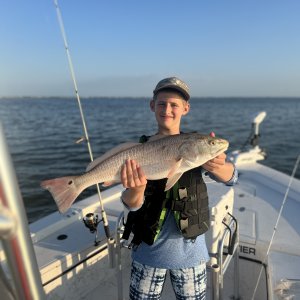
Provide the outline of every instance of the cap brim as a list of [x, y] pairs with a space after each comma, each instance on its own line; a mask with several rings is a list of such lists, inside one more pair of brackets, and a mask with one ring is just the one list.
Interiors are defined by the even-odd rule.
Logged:
[[177, 86], [171, 85], [166, 85], [164, 86], [159, 88], [155, 90], [154, 89], [154, 94], [156, 94], [160, 91], [166, 89], [173, 89], [178, 91], [182, 94], [183, 94], [184, 97], [187, 102], [190, 98], [190, 95], [183, 89]]

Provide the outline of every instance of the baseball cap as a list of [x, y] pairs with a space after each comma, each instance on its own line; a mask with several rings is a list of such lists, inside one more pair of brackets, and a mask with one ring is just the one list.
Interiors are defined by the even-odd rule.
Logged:
[[164, 89], [174, 89], [178, 91], [183, 94], [184, 97], [187, 102], [190, 98], [189, 92], [189, 88], [185, 82], [180, 79], [176, 77], [168, 77], [170, 78], [161, 79], [163, 80], [159, 81], [154, 90], [153, 93], [155, 95], [160, 91]]

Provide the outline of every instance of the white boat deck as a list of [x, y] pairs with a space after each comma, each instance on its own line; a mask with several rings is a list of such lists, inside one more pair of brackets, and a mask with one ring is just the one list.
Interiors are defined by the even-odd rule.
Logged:
[[[269, 299], [300, 299], [300, 220], [299, 216], [300, 208], [300, 180], [293, 180], [277, 226], [273, 242], [271, 246], [269, 256], [266, 255], [278, 216], [281, 207], [285, 196], [290, 177], [282, 173], [259, 164], [244, 165], [239, 168], [241, 175], [239, 179], [239, 183], [235, 188], [235, 205], [234, 214], [238, 219], [240, 227], [240, 256], [249, 259], [261, 261], [267, 265], [269, 292]], [[280, 288], [284, 288], [280, 283], [286, 279], [294, 279], [295, 288], [298, 293], [291, 298], [280, 298], [281, 292]], [[286, 285], [286, 293], [289, 293]]]
[[[252, 268], [253, 262], [262, 261], [268, 265], [269, 276], [269, 299], [273, 299], [273, 291], [284, 278], [300, 280], [300, 220], [299, 216], [300, 208], [300, 180], [294, 180], [287, 198], [271, 249], [269, 257], [265, 254], [269, 244], [289, 180], [288, 176], [262, 165], [255, 163], [250, 165], [241, 165], [239, 184], [233, 188], [235, 194], [233, 214], [238, 220], [240, 233], [240, 269], [240, 293], [243, 299], [251, 299], [261, 264], [256, 264]], [[82, 219], [86, 214], [91, 212], [100, 214], [97, 195], [76, 203], [64, 217], [57, 212], [30, 225], [35, 250], [45, 290], [47, 294], [47, 299], [117, 299], [118, 293], [117, 269], [109, 268], [108, 252], [102, 224], [98, 225], [100, 241], [99, 246], [94, 246], [94, 237], [84, 225]], [[102, 193], [110, 225], [111, 232], [115, 232], [118, 217], [123, 208], [119, 198], [123, 188], [119, 185], [107, 190]], [[129, 282], [130, 266], [130, 250], [123, 248], [122, 253], [123, 285], [124, 298], [127, 299]], [[211, 202], [215, 201], [231, 189], [220, 184], [207, 183]], [[229, 299], [232, 295], [232, 268], [225, 274], [224, 289], [224, 299]], [[266, 282], [264, 275], [255, 299], [259, 300], [264, 299]], [[175, 299], [168, 279], [162, 299]], [[0, 257], [3, 261], [3, 253]], [[284, 263], [279, 262], [284, 259]]]
[[[256, 242], [269, 243], [271, 238], [286, 191], [289, 180], [288, 176], [260, 164], [254, 164], [245, 168], [246, 172], [240, 167], [240, 174], [239, 183], [235, 189], [235, 213], [239, 220], [240, 225], [245, 227], [247, 233], [248, 223], [244, 223], [243, 214], [248, 211], [251, 215], [252, 222], [251, 227], [252, 233], [255, 238], [252, 242]], [[300, 189], [300, 183], [298, 179], [293, 181], [280, 218], [272, 246], [272, 250], [296, 255], [300, 255], [300, 220], [299, 216], [300, 208], [300, 201], [299, 197]], [[243, 230], [239, 233], [243, 236]]]

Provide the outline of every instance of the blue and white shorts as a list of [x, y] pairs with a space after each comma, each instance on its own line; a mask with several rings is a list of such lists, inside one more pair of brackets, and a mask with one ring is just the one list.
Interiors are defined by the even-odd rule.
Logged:
[[[148, 300], [160, 299], [166, 276], [168, 269], [155, 268], [133, 261], [132, 263], [130, 289], [130, 299], [135, 300], [150, 299]], [[206, 263], [201, 261], [201, 264], [193, 268], [175, 269], [169, 269], [172, 286], [176, 296], [176, 299], [187, 300], [185, 299], [196, 300], [205, 300], [206, 294], [206, 285], [207, 281], [206, 270]]]

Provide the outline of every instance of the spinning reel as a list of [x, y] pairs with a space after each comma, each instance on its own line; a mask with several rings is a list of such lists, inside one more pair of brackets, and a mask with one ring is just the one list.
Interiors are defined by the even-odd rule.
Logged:
[[101, 219], [100, 221], [98, 215], [96, 215], [93, 213], [88, 213], [83, 219], [83, 221], [85, 225], [90, 231], [91, 233], [95, 233], [95, 239], [94, 244], [95, 246], [99, 245], [100, 241], [97, 241], [98, 234], [98, 230], [97, 228], [98, 224], [103, 220]]

